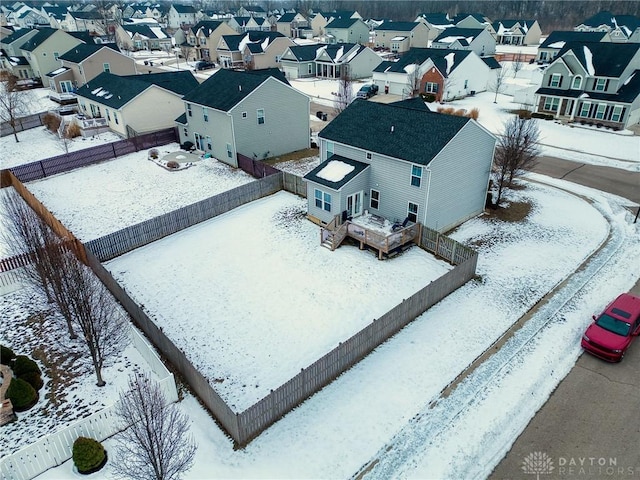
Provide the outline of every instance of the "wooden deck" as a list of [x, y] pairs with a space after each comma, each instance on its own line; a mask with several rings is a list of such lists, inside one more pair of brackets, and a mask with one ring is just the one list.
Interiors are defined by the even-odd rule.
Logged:
[[421, 224], [417, 223], [386, 233], [379, 229], [369, 228], [350, 220], [338, 225], [338, 217], [321, 229], [321, 244], [333, 251], [340, 246], [346, 237], [354, 239], [360, 243], [360, 249], [364, 249], [367, 245], [378, 250], [378, 259], [382, 260], [384, 256], [396, 251], [419, 238], [421, 231]]

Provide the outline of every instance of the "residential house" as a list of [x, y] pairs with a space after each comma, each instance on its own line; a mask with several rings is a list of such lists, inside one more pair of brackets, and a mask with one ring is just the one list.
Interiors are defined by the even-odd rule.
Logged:
[[300, 13], [294, 12], [292, 13], [285, 13], [278, 18], [276, 22], [276, 30], [286, 36], [292, 38], [302, 37], [300, 32], [309, 28], [309, 23], [305, 17]]
[[414, 48], [405, 54], [396, 62], [382, 62], [373, 72], [373, 80], [381, 92], [385, 91], [392, 94], [408, 97], [421, 93], [433, 95], [434, 100], [439, 101], [463, 97], [485, 91], [496, 78], [496, 71], [481, 58], [470, 50], [457, 50], [433, 48]]
[[315, 11], [310, 17], [310, 25], [314, 36], [321, 36], [325, 34], [325, 28], [328, 23], [337, 18], [344, 18], [346, 19], [350, 18], [354, 19], [358, 18], [363, 19], [357, 11], [335, 11], [331, 12], [321, 11]]
[[246, 5], [240, 7], [236, 13], [236, 16], [243, 17], [253, 17], [266, 19], [268, 17], [268, 13], [261, 6], [257, 5]]
[[38, 33], [38, 29], [19, 29], [0, 40], [0, 69], [14, 75], [20, 79], [25, 80], [34, 77], [33, 70], [20, 48], [24, 44]]
[[583, 31], [552, 31], [540, 45], [536, 57], [537, 64], [547, 64], [554, 60], [558, 53], [564, 48], [567, 43], [574, 42], [581, 42], [585, 43], [598, 42], [612, 42], [608, 32], [604, 31], [595, 31], [591, 32]]
[[47, 73], [60, 68], [59, 56], [74, 47], [84, 42], [67, 32], [47, 27], [41, 29], [25, 43], [20, 47], [23, 55], [29, 63], [33, 71], [34, 76], [42, 79]]
[[609, 33], [612, 42], [629, 42], [636, 43], [640, 42], [640, 18], [632, 15], [615, 15], [608, 11], [602, 11], [585, 20], [574, 28], [575, 31], [588, 32], [599, 31]]
[[496, 40], [497, 44], [524, 46], [534, 45], [536, 46], [540, 44], [541, 34], [542, 32], [537, 20], [496, 20], [492, 25], [496, 35]]
[[241, 53], [245, 68], [253, 70], [258, 70], [270, 68], [281, 68], [281, 57], [288, 48], [297, 44], [289, 37], [282, 35], [277, 32], [255, 32], [265, 34], [264, 40], [258, 41], [249, 41], [245, 43]]
[[482, 14], [476, 13], [460, 13], [455, 15], [452, 21], [455, 26], [459, 28], [488, 28], [493, 35], [496, 32], [493, 30], [492, 23], [487, 17]]
[[107, 21], [100, 12], [94, 10], [94, 11], [67, 11], [65, 22], [69, 31], [87, 31], [99, 36], [105, 35], [107, 32]]
[[249, 31], [264, 31], [268, 32], [272, 30], [271, 25], [266, 18], [258, 17], [254, 17], [249, 16], [245, 17], [233, 17], [227, 20], [228, 25], [238, 33], [243, 33]]
[[[194, 46], [196, 50], [196, 58], [211, 61], [219, 62], [217, 51], [217, 47], [222, 36], [225, 35], [232, 35], [236, 34], [235, 30], [230, 27], [227, 23], [221, 20], [201, 20], [187, 31], [188, 36], [187, 40], [189, 44]], [[182, 42], [176, 44], [182, 44]]]
[[366, 23], [361, 18], [335, 18], [325, 25], [324, 29], [325, 33], [324, 36], [328, 43], [359, 43], [363, 45], [368, 45], [370, 41], [369, 29]]
[[69, 30], [68, 26], [66, 22], [67, 8], [60, 6], [54, 6], [46, 4], [41, 7], [41, 13], [47, 18], [49, 22], [49, 26], [53, 28], [61, 29], [65, 30]]
[[177, 4], [172, 4], [167, 15], [167, 24], [169, 28], [176, 29], [186, 25], [190, 26], [197, 23], [197, 15], [198, 11], [191, 5]]
[[31, 28], [41, 26], [50, 26], [49, 18], [41, 13], [39, 10], [33, 9], [28, 9], [23, 12], [19, 15], [14, 18], [14, 26], [21, 28]]
[[490, 178], [496, 137], [475, 121], [469, 118], [431, 112], [420, 99], [387, 104], [357, 99], [352, 103], [319, 133], [320, 165], [304, 177], [307, 183], [308, 217], [316, 222], [325, 225], [337, 218], [341, 221], [361, 215], [366, 211], [394, 222], [420, 223], [441, 232], [445, 232], [483, 212]]
[[446, 29], [455, 25], [446, 13], [422, 13], [418, 15], [414, 21], [425, 23], [429, 28], [429, 40], [432, 41]]
[[[278, 38], [287, 39], [290, 43], [283, 41], [278, 41], [274, 49], [274, 56], [273, 60], [279, 62], [275, 55], [282, 55], [288, 46], [292, 44], [291, 40], [280, 33], [276, 32], [248, 31], [242, 34], [221, 36], [216, 51], [220, 64], [224, 68], [245, 68], [245, 58], [242, 56], [246, 46], [252, 43], [263, 44], [267, 47]], [[262, 48], [263, 52], [267, 48]], [[282, 47], [281, 51], [278, 49]]]
[[340, 78], [345, 69], [351, 79], [365, 78], [370, 77], [373, 71], [382, 61], [379, 55], [369, 48], [357, 43], [339, 43], [327, 45], [318, 49], [315, 61], [316, 71], [316, 76], [322, 78]]
[[429, 28], [426, 23], [420, 22], [384, 22], [374, 30], [375, 47], [387, 49], [394, 53], [403, 53], [407, 51], [411, 48], [425, 48], [429, 46]]
[[536, 92], [536, 112], [550, 114], [559, 119], [571, 122], [576, 121], [619, 129], [640, 123], [640, 44], [630, 43], [596, 42], [591, 43], [573, 42], [567, 44], [545, 70], [542, 85]]
[[471, 50], [480, 56], [487, 56], [494, 55], [496, 50], [496, 40], [489, 30], [484, 28], [470, 28], [450, 27], [433, 40], [432, 44], [432, 48], [442, 48], [466, 50]]
[[154, 19], [158, 22], [162, 22], [165, 18], [168, 12], [161, 4], [154, 4], [146, 7], [145, 13], [145, 17]]
[[158, 50], [169, 52], [172, 50], [172, 38], [166, 31], [158, 25], [154, 26], [150, 26], [142, 24], [123, 24], [116, 27], [116, 40], [123, 49], [128, 51], [149, 50], [149, 51]]
[[79, 120], [80, 125], [104, 125], [114, 132], [124, 137], [147, 133], [174, 126], [174, 120], [184, 109], [182, 97], [198, 86], [198, 82], [190, 71], [121, 76], [105, 72], [99, 75], [77, 90], [78, 103], [82, 114], [85, 118]]
[[281, 59], [282, 70], [287, 78], [292, 79], [310, 77], [339, 78], [342, 69], [346, 68], [351, 79], [370, 78], [374, 69], [382, 62], [379, 55], [368, 47], [358, 44], [314, 44], [312, 45], [301, 45], [289, 47], [284, 53]]
[[135, 60], [131, 57], [122, 54], [116, 44], [80, 44], [59, 56], [62, 67], [47, 74], [51, 91], [49, 96], [52, 100], [62, 103], [75, 103], [76, 99], [75, 94], [76, 90], [102, 73], [106, 72], [122, 76], [138, 74]]
[[184, 97], [183, 114], [177, 120], [181, 144], [189, 140], [200, 150], [208, 153], [219, 160], [237, 167], [237, 156], [242, 155], [249, 158], [262, 159], [308, 148], [310, 126], [309, 97], [291, 87], [281, 72], [276, 69], [244, 71], [235, 71], [221, 69]]

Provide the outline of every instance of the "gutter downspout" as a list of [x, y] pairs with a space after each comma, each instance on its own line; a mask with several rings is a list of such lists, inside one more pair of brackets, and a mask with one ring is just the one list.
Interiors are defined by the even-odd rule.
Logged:
[[429, 177], [427, 185], [427, 190], [425, 196], [425, 207], [424, 211], [423, 222], [422, 222], [425, 227], [427, 227], [426, 220], [427, 222], [427, 215], [428, 205], [430, 193], [430, 186], [431, 182], [432, 172], [429, 168], [425, 167], [424, 170], [429, 173]]

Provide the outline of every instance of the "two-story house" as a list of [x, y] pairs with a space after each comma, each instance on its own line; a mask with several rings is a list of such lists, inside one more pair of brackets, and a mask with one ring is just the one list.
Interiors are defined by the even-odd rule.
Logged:
[[575, 121], [620, 129], [640, 122], [640, 44], [604, 42], [586, 43], [574, 42], [566, 45], [545, 70], [542, 85], [536, 92], [536, 112], [550, 114], [562, 120]]
[[362, 215], [365, 211], [393, 221], [419, 223], [436, 230], [444, 232], [483, 212], [491, 172], [496, 137], [472, 119], [431, 112], [420, 99], [387, 104], [357, 99], [319, 133], [320, 165], [306, 175], [309, 219], [326, 226], [336, 218], [345, 219]]
[[[226, 35], [221, 36], [216, 49], [216, 53], [222, 68], [244, 68], [246, 63], [250, 62], [252, 59], [243, 57], [247, 46], [251, 44], [258, 44], [263, 52], [269, 48], [270, 44], [275, 43], [275, 45], [272, 49], [273, 53], [273, 61], [280, 62], [275, 57], [283, 54], [287, 47], [293, 44], [292, 40], [278, 32], [248, 31], [242, 34]], [[258, 48], [256, 46], [251, 48]]]
[[130, 51], [149, 50], [149, 51], [158, 50], [169, 52], [172, 48], [172, 41], [171, 37], [166, 30], [159, 26], [157, 23], [152, 25], [136, 23], [126, 23], [117, 26], [115, 33], [116, 39], [123, 49]]
[[282, 69], [287, 78], [293, 79], [310, 77], [339, 78], [341, 74], [342, 69], [346, 68], [351, 79], [370, 78], [373, 71], [382, 61], [381, 57], [368, 47], [358, 44], [344, 44], [319, 44], [291, 46], [283, 54], [281, 60]]
[[19, 29], [0, 40], [0, 48], [1, 52], [0, 59], [0, 69], [9, 73], [20, 79], [28, 79], [34, 76], [31, 66], [24, 55], [20, 47], [33, 37], [38, 33], [38, 29]]
[[285, 13], [278, 18], [276, 22], [276, 30], [286, 36], [292, 38], [296, 38], [301, 37], [300, 32], [308, 28], [309, 27], [309, 23], [305, 17], [300, 13], [292, 12], [290, 13]]
[[550, 63], [567, 44], [573, 42], [591, 43], [594, 42], [610, 42], [611, 40], [607, 31], [552, 31], [539, 46], [536, 58], [537, 63], [542, 64]]
[[640, 42], [640, 18], [632, 15], [615, 15], [608, 11], [602, 11], [583, 21], [573, 29], [576, 31], [587, 32], [599, 31], [608, 33], [612, 42], [629, 42], [636, 43]]
[[373, 72], [373, 79], [379, 90], [405, 97], [421, 93], [433, 95], [436, 101], [449, 100], [466, 96], [487, 90], [488, 86], [495, 80], [496, 74], [494, 70], [477, 55], [469, 50], [458, 50], [431, 48], [414, 48], [401, 57], [397, 62], [382, 62]]
[[246, 16], [248, 17], [232, 17], [227, 20], [228, 25], [238, 33], [243, 33], [249, 31], [271, 31], [271, 25], [266, 18], [258, 17]]
[[222, 36], [225, 35], [232, 35], [236, 34], [235, 30], [230, 27], [227, 23], [221, 20], [201, 20], [189, 29], [188, 34], [187, 42], [196, 49], [196, 58], [199, 59], [218, 62], [217, 47]]
[[180, 4], [172, 4], [167, 14], [167, 24], [169, 28], [176, 29], [186, 25], [194, 25], [197, 21], [198, 10], [192, 5]]
[[90, 11], [69, 11], [67, 12], [65, 21], [69, 31], [87, 31], [99, 36], [105, 35], [107, 32], [107, 21], [101, 13], [95, 10]]
[[72, 35], [64, 31], [47, 27], [41, 29], [24, 44], [21, 47], [22, 54], [28, 61], [32, 69], [34, 76], [42, 79], [47, 73], [60, 68], [59, 56], [74, 47], [84, 42]]
[[469, 28], [451, 27], [442, 32], [439, 36], [434, 39], [432, 43], [432, 48], [442, 48], [466, 50], [471, 50], [481, 57], [494, 55], [496, 50], [496, 39], [487, 28]]
[[[246, 42], [241, 52], [245, 68], [250, 70], [254, 69], [281, 68], [281, 57], [288, 48], [297, 44], [289, 37], [283, 35], [273, 36], [268, 35], [261, 41]], [[263, 32], [268, 34], [277, 32]]]
[[386, 21], [374, 29], [374, 39], [376, 47], [387, 49], [395, 53], [403, 53], [407, 51], [411, 48], [424, 48], [428, 47], [429, 39], [429, 28], [425, 22], [388, 22]]
[[101, 125], [107, 126], [112, 131], [126, 138], [175, 126], [174, 119], [185, 109], [182, 99], [184, 95], [198, 86], [198, 82], [190, 71], [174, 72], [121, 76], [105, 72], [99, 75], [77, 90], [78, 103], [81, 113], [87, 118], [79, 120], [80, 124], [95, 124], [99, 118]]
[[496, 40], [497, 44], [524, 46], [534, 45], [536, 46], [540, 44], [541, 34], [542, 32], [537, 20], [526, 20], [504, 19], [495, 21], [492, 25], [495, 32]]
[[236, 16], [245, 17], [253, 17], [266, 19], [268, 16], [268, 14], [262, 6], [258, 5], [245, 5], [240, 7], [236, 13]]
[[325, 36], [327, 43], [359, 43], [364, 45], [368, 45], [370, 41], [370, 33], [368, 25], [364, 21], [359, 18], [343, 18], [336, 18], [330, 21], [324, 28]]
[[309, 108], [309, 97], [291, 87], [280, 71], [276, 69], [239, 71], [221, 69], [184, 97], [183, 115], [176, 119], [181, 143], [190, 142], [199, 150], [210, 154], [219, 160], [236, 167], [238, 155], [256, 159], [262, 159], [308, 148], [310, 127]]
[[47, 74], [51, 91], [49, 95], [51, 99], [60, 103], [76, 102], [75, 92], [77, 89], [104, 72], [124, 76], [137, 74], [137, 65], [134, 59], [121, 53], [116, 44], [80, 44], [59, 56], [62, 67]]
[[419, 13], [414, 21], [425, 23], [429, 28], [429, 40], [432, 41], [446, 29], [455, 25], [446, 13]]

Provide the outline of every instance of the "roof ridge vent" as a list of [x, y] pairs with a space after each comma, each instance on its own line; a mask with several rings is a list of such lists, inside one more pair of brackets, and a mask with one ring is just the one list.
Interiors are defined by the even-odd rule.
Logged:
[[394, 131], [394, 125], [392, 125], [390, 130], [392, 134]]

